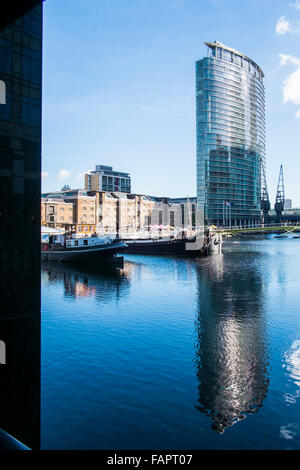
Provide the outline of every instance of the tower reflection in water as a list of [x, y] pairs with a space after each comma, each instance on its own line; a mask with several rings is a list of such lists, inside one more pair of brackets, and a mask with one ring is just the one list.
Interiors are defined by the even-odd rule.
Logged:
[[[212, 422], [212, 428], [221, 434], [230, 426], [243, 419], [248, 415], [258, 411], [266, 395], [269, 381], [268, 376], [268, 350], [264, 306], [263, 281], [259, 261], [254, 254], [250, 267], [248, 257], [235, 253], [214, 255], [197, 266], [198, 286], [199, 292], [197, 309], [198, 313], [196, 323], [198, 334], [197, 354], [196, 358], [199, 395], [197, 409], [211, 418]], [[232, 264], [232, 255], [237, 259]], [[243, 265], [248, 262], [248, 266]]]

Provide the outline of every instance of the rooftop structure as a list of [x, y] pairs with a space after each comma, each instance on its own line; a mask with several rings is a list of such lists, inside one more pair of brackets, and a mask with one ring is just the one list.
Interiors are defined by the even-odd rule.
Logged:
[[105, 191], [131, 193], [131, 181], [130, 174], [126, 172], [114, 171], [113, 167], [104, 165], [96, 165], [95, 170], [91, 170], [85, 173], [85, 189], [92, 190], [96, 190]]

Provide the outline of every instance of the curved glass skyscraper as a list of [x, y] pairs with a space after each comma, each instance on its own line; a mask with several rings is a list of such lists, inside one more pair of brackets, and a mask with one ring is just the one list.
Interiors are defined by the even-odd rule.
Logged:
[[208, 56], [196, 62], [196, 120], [197, 142], [197, 201], [200, 212], [204, 211], [205, 223], [220, 225], [253, 225], [259, 222], [261, 216], [260, 209], [261, 181], [262, 169], [265, 165], [265, 103], [263, 79], [264, 75], [259, 66], [246, 56], [235, 50], [216, 41], [212, 43], [205, 43], [208, 47]]

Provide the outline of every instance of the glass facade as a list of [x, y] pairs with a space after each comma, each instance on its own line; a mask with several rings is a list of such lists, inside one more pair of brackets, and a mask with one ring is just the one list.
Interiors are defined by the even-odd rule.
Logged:
[[196, 62], [196, 121], [197, 163], [197, 198], [198, 210], [204, 214], [204, 220], [205, 224], [227, 225], [252, 225], [260, 222], [261, 173], [265, 163], [265, 103], [263, 79], [264, 75], [259, 66], [242, 54], [217, 42], [205, 44], [209, 47], [207, 56]]
[[[38, 5], [33, 10], [28, 10], [26, 1], [21, 2], [11, 1], [10, 6], [16, 20], [0, 30], [0, 80], [4, 82], [6, 87], [6, 103], [0, 105], [0, 321], [0, 337], [7, 347], [7, 363], [0, 368], [0, 434], [2, 429], [34, 450], [40, 448], [40, 257], [41, 227], [40, 221], [41, 127], [42, 53], [42, 4]], [[16, 12], [25, 10], [29, 11], [22, 16]], [[5, 18], [6, 8], [2, 13], [2, 23]]]

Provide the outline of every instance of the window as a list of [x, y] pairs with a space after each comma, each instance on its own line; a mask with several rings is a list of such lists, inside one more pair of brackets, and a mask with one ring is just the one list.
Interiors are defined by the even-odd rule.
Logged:
[[[12, 55], [11, 50], [2, 49], [1, 47], [0, 52], [0, 69], [2, 73], [8, 73], [8, 75], [11, 71]], [[6, 48], [7, 47], [11, 48], [10, 47], [10, 41], [5, 41]], [[1, 39], [0, 46], [2, 46], [2, 41], [3, 43], [4, 39]], [[7, 43], [9, 44], [8, 46], [7, 46], [6, 42]]]
[[40, 38], [42, 33], [39, 21], [34, 17], [30, 15], [27, 14], [22, 18], [23, 22], [24, 30], [25, 28], [26, 32], [35, 37]]
[[170, 211], [170, 225], [173, 226], [174, 226], [174, 211]]
[[21, 112], [21, 118], [23, 122], [29, 122], [35, 124], [39, 124], [39, 123], [41, 119], [41, 110], [40, 105], [37, 100], [30, 98], [26, 97], [22, 97]]
[[233, 54], [233, 62], [238, 65], [241, 65], [241, 57], [235, 54]]
[[35, 83], [40, 83], [41, 79], [41, 65], [39, 61], [32, 58], [24, 55], [23, 57], [22, 55], [22, 74], [24, 79], [31, 81]]
[[[7, 90], [6, 93], [6, 104], [4, 105], [0, 105], [0, 118], [3, 119], [9, 119], [11, 116], [11, 96], [9, 92]], [[2, 72], [1, 67], [1, 63], [0, 65], [0, 69]]]
[[225, 60], [229, 62], [233, 61], [231, 60], [232, 54], [230, 51], [224, 50], [223, 51], [223, 60]]
[[245, 59], [243, 59], [243, 68], [247, 70], [248, 72], [249, 68], [249, 62]]

